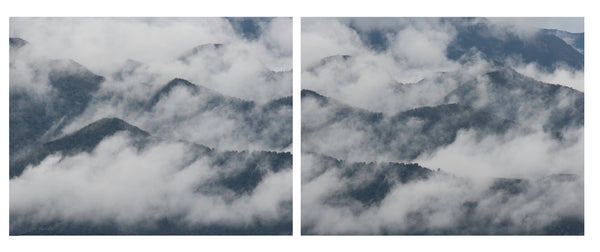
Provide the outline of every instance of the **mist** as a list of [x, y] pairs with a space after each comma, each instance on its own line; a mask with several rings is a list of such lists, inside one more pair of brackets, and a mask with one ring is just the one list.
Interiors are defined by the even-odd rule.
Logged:
[[227, 166], [215, 165], [209, 157], [196, 157], [196, 153], [186, 144], [178, 142], [169, 142], [159, 143], [142, 150], [132, 147], [128, 135], [118, 134], [104, 140], [90, 153], [82, 153], [74, 156], [62, 157], [58, 155], [49, 156], [37, 167], [28, 167], [20, 177], [11, 180], [10, 187], [11, 194], [10, 201], [12, 221], [10, 225], [18, 227], [30, 223], [44, 223], [59, 219], [85, 223], [99, 224], [114, 221], [121, 226], [138, 225], [166, 218], [182, 219], [179, 225], [202, 226], [221, 224], [228, 226], [238, 226], [251, 225], [256, 218], [266, 222], [280, 220], [290, 214], [289, 210], [282, 210], [282, 205], [291, 201], [291, 166], [277, 172], [267, 170], [262, 180], [251, 192], [238, 195], [226, 188], [214, 187], [212, 193], [199, 193], [198, 188], [221, 176], [227, 177], [238, 172], [245, 160], [240, 160]]

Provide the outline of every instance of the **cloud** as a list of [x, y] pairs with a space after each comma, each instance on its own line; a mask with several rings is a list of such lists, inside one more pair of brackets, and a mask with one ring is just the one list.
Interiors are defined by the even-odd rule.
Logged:
[[222, 176], [233, 176], [241, 167], [236, 165], [247, 161], [230, 162], [230, 166], [219, 166], [212, 161], [210, 156], [196, 156], [195, 151], [185, 144], [176, 142], [164, 142], [151, 145], [141, 150], [132, 146], [128, 137], [123, 134], [118, 134], [102, 141], [93, 152], [64, 157], [57, 155], [49, 156], [38, 166], [29, 168], [20, 176], [10, 181], [11, 226], [21, 228], [31, 224], [52, 222], [58, 220], [97, 224], [115, 222], [122, 226], [139, 225], [147, 221], [152, 222], [165, 218], [183, 218], [187, 222], [180, 225], [204, 226], [222, 224], [229, 226], [243, 226], [252, 224], [255, 218], [267, 222], [279, 221], [291, 213], [280, 206], [291, 201], [291, 166], [276, 172], [270, 171], [267, 165], [259, 165], [258, 169], [267, 169], [267, 173], [251, 193], [234, 196], [231, 191], [214, 187], [212, 193], [197, 192], [198, 187]]
[[422, 68], [426, 66], [431, 67], [447, 61], [445, 49], [447, 45], [453, 37], [452, 31], [446, 30], [438, 30], [430, 28], [417, 28], [409, 27], [399, 32], [394, 39], [393, 51], [395, 56], [405, 58], [408, 63], [412, 66]]
[[[304, 233], [317, 234], [543, 234], [550, 225], [567, 217], [583, 219], [583, 179], [579, 177], [565, 180], [559, 176], [551, 177], [536, 177], [520, 183], [524, 191], [514, 194], [500, 180], [463, 178], [442, 173], [438, 173], [425, 180], [411, 181], [405, 184], [395, 184], [379, 204], [367, 206], [356, 203], [337, 205], [327, 202], [332, 197], [336, 197], [337, 193], [346, 189], [350, 183], [342, 171], [325, 167], [326, 171], [313, 178], [303, 177], [302, 186], [302, 216]], [[322, 167], [322, 164], [311, 164], [310, 155], [304, 154], [303, 159], [303, 173], [312, 174], [311, 168]]]
[[283, 54], [287, 56], [291, 56], [292, 48], [292, 18], [275, 18], [269, 22], [269, 26], [266, 30], [266, 32], [262, 37], [267, 45], [278, 50]]
[[532, 178], [550, 174], [566, 173], [582, 175], [584, 147], [583, 142], [583, 129], [578, 129], [567, 133], [568, 140], [564, 142], [557, 142], [548, 135], [540, 131], [530, 134], [510, 134], [502, 136], [492, 136], [481, 139], [473, 132], [459, 132], [456, 140], [450, 145], [442, 148], [433, 154], [429, 155], [424, 155], [415, 161], [427, 167], [442, 168], [459, 176], [477, 178], [503, 177], [514, 178]]
[[516, 63], [511, 65], [516, 71], [520, 73], [533, 78], [547, 83], [558, 84], [570, 87], [579, 91], [584, 92], [584, 70], [574, 70], [567, 66], [560, 66], [556, 68], [553, 72], [549, 72], [544, 70], [534, 63], [524, 64]]
[[[407, 106], [389, 104], [393, 99], [389, 88], [396, 83], [412, 83], [440, 72], [457, 70], [458, 65], [446, 58], [445, 49], [453, 36], [453, 31], [452, 27], [440, 25], [434, 26], [436, 19], [402, 21], [399, 26], [389, 32], [388, 37], [390, 46], [387, 50], [379, 52], [370, 49], [361, 39], [357, 30], [366, 30], [373, 29], [377, 25], [382, 24], [384, 30], [390, 23], [397, 24], [386, 19], [376, 19], [372, 22], [368, 19], [334, 19], [304, 18], [302, 26], [302, 70], [303, 88], [314, 90], [320, 93], [340, 99], [352, 105], [372, 110], [393, 113], [398, 112], [397, 108], [403, 108]], [[324, 62], [319, 62], [325, 58], [333, 55], [351, 55], [350, 59]], [[393, 103], [404, 103], [402, 100]], [[350, 24], [356, 26], [351, 29]], [[312, 71], [306, 71], [309, 67]]]
[[108, 70], [106, 68], [120, 63], [127, 59], [135, 59], [145, 62], [163, 62], [172, 59], [174, 55], [180, 54], [182, 49], [191, 48], [199, 44], [214, 43], [224, 43], [234, 40], [236, 36], [232, 28], [226, 20], [217, 18], [179, 19], [110, 18], [109, 18], [10, 18], [10, 37], [19, 37], [25, 39], [35, 46], [38, 52], [50, 58], [70, 58], [88, 67], [94, 72], [102, 73]]
[[[156, 75], [149, 84], [154, 85], [162, 85], [172, 79], [178, 77], [212, 88], [226, 94], [248, 99], [263, 101], [281, 96], [283, 90], [289, 95], [291, 91], [291, 77], [273, 84], [267, 88], [259, 88], [266, 78], [260, 73], [271, 71], [282, 72], [291, 70], [291, 20], [287, 18], [276, 18], [265, 22], [260, 38], [255, 41], [247, 41], [236, 32], [229, 21], [220, 18], [37, 18], [10, 18], [10, 36], [23, 38], [29, 42], [36, 56], [51, 59], [73, 59], [97, 74], [107, 77], [120, 70], [126, 60], [131, 59], [144, 63], [149, 67], [147, 74]], [[197, 46], [212, 43], [224, 44], [228, 48], [219, 52], [203, 52], [189, 65], [176, 61], [178, 57]], [[244, 93], [238, 90], [248, 90], [248, 86], [252, 86], [257, 92]], [[135, 78], [126, 82], [139, 80], [140, 76], [132, 76]], [[224, 68], [214, 67], [219, 61]], [[144, 75], [144, 72], [137, 72], [138, 75]]]
[[302, 68], [303, 70], [319, 62], [322, 58], [333, 55], [353, 55], [358, 53], [363, 50], [358, 34], [343, 24], [334, 19], [316, 18], [302, 18], [302, 34], [301, 38], [302, 54]]
[[[256, 136], [256, 132], [249, 132], [238, 112], [227, 108], [200, 114], [199, 108], [205, 105], [201, 98], [177, 89], [156, 108], [147, 113], [143, 106], [154, 94], [175, 78], [181, 78], [229, 96], [255, 102], [257, 108], [271, 101], [291, 95], [292, 82], [291, 61], [291, 18], [271, 18], [258, 20], [260, 30], [255, 39], [249, 40], [238, 33], [228, 20], [216, 18], [73, 18], [11, 18], [11, 36], [19, 36], [29, 41], [29, 45], [11, 56], [11, 91], [24, 90], [52, 103], [52, 87], [46, 79], [54, 58], [72, 58], [93, 72], [106, 78], [81, 115], [66, 121], [62, 133], [73, 132], [88, 124], [105, 117], [118, 117], [162, 137], [192, 140], [211, 146], [232, 149], [281, 150], [288, 147], [275, 147], [265, 143], [267, 136]], [[287, 117], [291, 118], [291, 109], [288, 114], [270, 120], [263, 131], [286, 132]], [[188, 54], [185, 61], [177, 60], [180, 56]], [[221, 47], [209, 43], [222, 43]], [[258, 140], [243, 139], [254, 137]]]

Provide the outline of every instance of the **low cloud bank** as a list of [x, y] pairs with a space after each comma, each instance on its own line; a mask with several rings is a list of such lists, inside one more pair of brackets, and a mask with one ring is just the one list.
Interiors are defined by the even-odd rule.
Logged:
[[[132, 146], [128, 135], [118, 134], [104, 140], [90, 153], [83, 153], [72, 156], [51, 155], [37, 166], [27, 168], [22, 175], [10, 181], [10, 192], [11, 232], [43, 232], [43, 226], [58, 222], [88, 225], [88, 230], [107, 223], [115, 223], [119, 234], [132, 226], [142, 226], [149, 223], [155, 224], [166, 219], [176, 222], [184, 231], [186, 226], [193, 232], [212, 225], [235, 227], [252, 226], [257, 220], [266, 224], [291, 221], [291, 182], [291, 159], [274, 167], [273, 161], [266, 156], [258, 159], [257, 167], [248, 167], [254, 160], [251, 155], [236, 155], [237, 159], [220, 166], [217, 161], [220, 157], [200, 154], [187, 144], [176, 142], [164, 142], [151, 145], [141, 150]], [[246, 170], [263, 173], [257, 184], [248, 191], [238, 193], [218, 182], [225, 178], [232, 178]], [[286, 230], [270, 230], [276, 233]], [[66, 228], [66, 232], [77, 232]], [[211, 190], [200, 190], [206, 187]], [[151, 230], [156, 233], [162, 230]]]

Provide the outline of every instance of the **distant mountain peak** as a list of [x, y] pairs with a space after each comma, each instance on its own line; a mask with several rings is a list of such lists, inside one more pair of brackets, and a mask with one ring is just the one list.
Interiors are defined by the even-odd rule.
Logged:
[[288, 97], [284, 97], [277, 99], [269, 101], [268, 103], [263, 106], [263, 110], [271, 110], [278, 109], [282, 107], [292, 107], [293, 100], [292, 96], [286, 96]]
[[100, 84], [105, 81], [104, 77], [95, 74], [77, 62], [71, 59], [62, 59], [58, 60], [53, 60], [49, 62], [50, 72], [48, 73], [48, 77], [52, 86], [57, 89], [64, 98], [69, 99], [82, 106], [87, 104], [91, 98], [92, 93], [96, 91], [100, 88]]
[[197, 89], [198, 87], [198, 86], [184, 79], [180, 78], [175, 78], [168, 82], [164, 89], [171, 89], [174, 87], [179, 86], [183, 86], [188, 87], [193, 89]]
[[328, 98], [320, 94], [315, 91], [307, 89], [302, 89], [301, 92], [301, 98], [310, 97], [311, 97], [319, 99], [326, 99]]
[[[502, 35], [496, 35], [499, 31], [493, 27], [495, 26], [484, 20], [483, 22], [457, 22], [454, 26], [457, 30], [457, 34], [449, 44], [446, 49], [446, 54], [449, 59], [460, 61], [464, 56], [476, 51], [480, 52], [485, 59], [496, 60], [500, 62], [506, 62], [516, 55], [524, 64], [535, 63], [544, 70], [551, 72], [555, 70], [559, 65], [566, 65], [574, 69], [580, 70], [584, 68], [583, 41], [583, 36], [573, 36], [566, 34], [541, 30], [537, 32], [532, 32], [530, 37], [524, 38], [514, 31], [510, 30], [501, 30]], [[563, 39], [574, 40], [569, 43]]]
[[112, 74], [113, 79], [122, 81], [127, 77], [131, 76], [137, 70], [144, 65], [143, 63], [135, 60], [129, 59], [127, 59], [124, 63], [122, 67], [117, 71]]
[[103, 118], [96, 121], [90, 124], [79, 130], [80, 131], [95, 131], [95, 130], [107, 127], [113, 128], [116, 131], [126, 130], [131, 131], [135, 131], [142, 134], [142, 135], [150, 135], [142, 130], [134, 126], [119, 118], [115, 117], [106, 117], [108, 118]]
[[326, 97], [317, 93], [317, 92], [310, 90], [306, 89], [302, 89], [301, 92], [301, 98], [312, 98], [316, 99], [319, 103], [321, 105], [325, 105], [329, 103], [329, 99]]
[[556, 36], [563, 40], [566, 43], [582, 54], [584, 54], [584, 33], [573, 33], [565, 31], [554, 29], [542, 29], [541, 32], [542, 33]]
[[162, 88], [158, 90], [155, 94], [150, 100], [148, 106], [149, 109], [158, 103], [162, 97], [168, 96], [172, 90], [176, 87], [183, 87], [189, 90], [192, 94], [196, 94], [200, 89], [200, 87], [184, 79], [178, 78], [174, 78], [174, 79], [170, 81]]
[[350, 62], [353, 58], [353, 56], [349, 55], [332, 55], [323, 58], [317, 63], [307, 69], [307, 71], [313, 72], [322, 67], [335, 62]]
[[104, 118], [96, 121], [72, 133], [40, 145], [33, 146], [31, 152], [25, 156], [11, 161], [10, 166], [10, 177], [19, 176], [28, 165], [37, 165], [49, 155], [53, 153], [61, 153], [64, 155], [73, 155], [83, 151], [87, 152], [91, 152], [102, 140], [119, 132], [127, 132], [134, 140], [134, 144], [143, 143], [151, 134], [118, 118], [113, 117], [111, 118]]
[[349, 186], [326, 197], [324, 203], [328, 205], [346, 205], [350, 202], [359, 202], [365, 207], [374, 206], [379, 205], [390, 192], [395, 185], [408, 183], [428, 179], [435, 174], [440, 174], [443, 172], [438, 172], [422, 166], [416, 163], [390, 162], [354, 162], [337, 158], [319, 153], [308, 153], [304, 152], [302, 153], [312, 155], [319, 161], [315, 163], [320, 171], [315, 174], [309, 174], [309, 182], [329, 170], [337, 169], [343, 178], [357, 182], [351, 182]]
[[61, 78], [67, 76], [76, 76], [79, 78], [84, 78], [95, 79], [95, 82], [100, 82], [104, 81], [104, 77], [95, 74], [88, 69], [84, 66], [76, 61], [72, 59], [56, 59], [54, 60], [49, 60], [48, 64], [50, 68], [49, 76], [51, 81], [53, 81], [58, 78]]
[[203, 44], [195, 47], [191, 50], [194, 52], [196, 52], [208, 49], [219, 49], [225, 44], [217, 43], [206, 43], [208, 44]]
[[212, 108], [223, 105], [231, 106], [236, 110], [243, 111], [247, 111], [255, 107], [254, 102], [244, 100], [239, 98], [227, 96], [204, 86], [194, 84], [184, 79], [179, 78], [175, 78], [170, 81], [162, 88], [158, 90], [152, 98], [148, 101], [147, 109], [151, 109], [153, 107], [164, 97], [168, 96], [173, 88], [180, 87], [186, 88], [193, 95], [203, 94], [206, 95], [205, 99], [206, 105], [205, 109]]
[[26, 40], [16, 37], [13, 37], [9, 38], [9, 44], [11, 49], [18, 49], [29, 44]]
[[50, 75], [64, 75], [81, 74], [89, 72], [92, 72], [79, 63], [74, 60], [70, 59], [52, 59], [47, 62], [50, 71], [49, 72]]
[[91, 151], [106, 137], [111, 136], [118, 132], [127, 132], [134, 137], [148, 137], [151, 135], [143, 130], [124, 121], [124, 120], [114, 117], [109, 118], [104, 118], [91, 123], [77, 131], [55, 140], [49, 142], [43, 145], [49, 150], [50, 153], [55, 152], [61, 152], [72, 153], [80, 151]]
[[353, 57], [350, 55], [333, 55], [326, 57], [321, 60], [323, 62], [328, 62], [340, 60], [345, 61], [350, 59]]
[[178, 60], [187, 63], [189, 63], [190, 59], [195, 56], [202, 52], [211, 51], [215, 51], [219, 50], [223, 48], [224, 44], [216, 43], [209, 43], [207, 44], [203, 44], [195, 47], [188, 51], [178, 58], [176, 59]]

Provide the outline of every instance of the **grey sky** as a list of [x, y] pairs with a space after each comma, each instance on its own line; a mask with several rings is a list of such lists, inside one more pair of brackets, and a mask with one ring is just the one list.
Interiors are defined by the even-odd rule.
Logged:
[[489, 19], [494, 22], [501, 22], [510, 24], [514, 24], [516, 26], [528, 26], [536, 28], [556, 29], [570, 32], [575, 33], [579, 33], [584, 32], [584, 17], [489, 17]]

